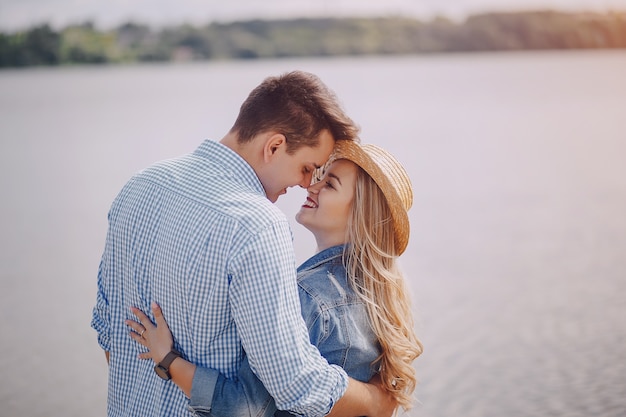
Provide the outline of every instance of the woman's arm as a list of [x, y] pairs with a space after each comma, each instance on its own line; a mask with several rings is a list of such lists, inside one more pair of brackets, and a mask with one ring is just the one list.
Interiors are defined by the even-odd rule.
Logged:
[[215, 417], [231, 416], [242, 417], [252, 416], [265, 417], [273, 416], [277, 409], [274, 401], [261, 382], [251, 370], [246, 357], [241, 365], [236, 382], [225, 378], [224, 375], [213, 369], [202, 367], [197, 367], [194, 377], [189, 405], [195, 412], [202, 416], [206, 414]]
[[[130, 337], [140, 344], [146, 347], [149, 351], [139, 354], [139, 359], [152, 359], [156, 365], [160, 363], [163, 359], [174, 347], [173, 338], [172, 334], [163, 316], [161, 309], [154, 301], [151, 306], [156, 321], [155, 325], [139, 308], [131, 307], [132, 313], [139, 319], [139, 323], [132, 320], [126, 320], [126, 324], [135, 331], [130, 332]], [[172, 362], [169, 369], [173, 381], [189, 398], [191, 390], [191, 385], [196, 366], [194, 364], [179, 357]]]
[[[247, 417], [256, 416], [271, 417], [277, 411], [274, 401], [261, 382], [252, 372], [246, 358], [242, 363], [238, 376], [238, 381], [229, 380], [216, 370], [197, 366], [181, 357], [172, 362], [169, 369], [172, 380], [185, 394], [190, 400], [189, 405], [199, 416], [224, 417]], [[142, 311], [136, 308], [131, 308], [132, 312], [138, 317], [139, 323], [128, 319], [126, 324], [133, 329], [129, 336], [149, 350], [139, 355], [140, 359], [152, 359], [156, 365], [173, 349], [173, 338], [160, 308], [156, 303], [152, 303], [152, 310], [156, 324], [152, 322]]]
[[[199, 416], [224, 417], [273, 416], [277, 409], [272, 398], [259, 379], [254, 375], [245, 357], [240, 368], [237, 381], [227, 379], [217, 370], [198, 366], [180, 357], [174, 360], [170, 366], [170, 373], [172, 380], [190, 399], [190, 406]], [[390, 417], [396, 407], [395, 400], [377, 383], [363, 383], [350, 378], [347, 391], [333, 407], [329, 416], [334, 417], [355, 417], [359, 416]], [[160, 308], [156, 303], [152, 303], [152, 311], [155, 318], [156, 325], [140, 310], [133, 307], [132, 311], [139, 319], [139, 323], [128, 319], [125, 323], [134, 330], [129, 335], [149, 351], [138, 355], [142, 359], [152, 359], [156, 365], [173, 349], [173, 338]]]

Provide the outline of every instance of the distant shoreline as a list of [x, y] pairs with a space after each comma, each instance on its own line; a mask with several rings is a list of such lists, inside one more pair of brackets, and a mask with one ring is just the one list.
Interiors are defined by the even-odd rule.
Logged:
[[140, 23], [130, 22], [110, 30], [99, 30], [90, 22], [68, 26], [55, 31], [49, 24], [42, 24], [26, 30], [9, 33], [0, 33], [0, 67], [11, 68], [84, 64], [116, 64], [146, 62], [191, 61], [283, 58], [380, 55], [404, 55], [438, 53], [535, 50], [596, 49], [626, 49], [626, 11], [601, 13], [579, 13], [548, 11], [492, 13], [472, 15], [460, 22], [441, 17], [429, 21], [400, 17], [360, 18], [307, 18], [272, 20], [251, 20], [226, 23], [213, 23], [202, 26], [180, 25], [156, 29]]

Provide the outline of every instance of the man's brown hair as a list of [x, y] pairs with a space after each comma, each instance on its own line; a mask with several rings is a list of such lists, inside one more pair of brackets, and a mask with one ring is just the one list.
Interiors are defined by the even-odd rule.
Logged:
[[286, 136], [287, 144], [287, 152], [291, 154], [303, 146], [314, 147], [318, 145], [318, 137], [322, 130], [328, 130], [335, 140], [357, 140], [359, 128], [344, 112], [336, 96], [316, 75], [301, 71], [293, 71], [278, 76], [268, 77], [252, 91], [242, 105], [238, 116], [230, 132], [237, 132], [239, 142], [243, 144], [262, 132], [275, 131]]

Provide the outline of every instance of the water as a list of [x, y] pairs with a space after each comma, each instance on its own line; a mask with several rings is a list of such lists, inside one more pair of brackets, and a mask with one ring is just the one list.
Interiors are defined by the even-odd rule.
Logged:
[[[149, 163], [193, 150], [205, 137], [218, 139], [230, 128], [242, 99], [266, 76], [297, 68], [315, 72], [338, 93], [350, 115], [361, 125], [363, 141], [384, 145], [408, 167], [416, 193], [411, 213], [412, 239], [401, 264], [410, 280], [418, 331], [426, 352], [415, 362], [421, 381], [416, 394], [420, 402], [408, 415], [417, 417], [584, 416], [620, 417], [626, 414], [626, 168], [626, 52], [550, 53], [439, 55], [421, 57], [296, 60], [91, 68], [38, 69], [0, 72], [0, 176], [2, 232], [0, 236], [0, 350], [4, 356], [0, 398], [2, 416], [106, 415], [106, 364], [89, 324], [98, 262], [103, 245], [109, 204], [128, 176]], [[314, 245], [307, 232], [294, 223], [298, 259], [303, 260], [312, 253]], [[304, 198], [301, 190], [293, 190], [278, 204], [292, 214]]]

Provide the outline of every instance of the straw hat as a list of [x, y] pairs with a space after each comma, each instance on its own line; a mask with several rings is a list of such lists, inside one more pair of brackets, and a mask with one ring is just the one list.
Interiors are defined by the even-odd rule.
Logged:
[[398, 255], [403, 253], [408, 243], [410, 229], [408, 211], [412, 207], [413, 197], [412, 186], [407, 172], [397, 159], [384, 149], [372, 144], [360, 144], [354, 141], [346, 140], [340, 140], [335, 143], [334, 151], [328, 163], [338, 159], [346, 159], [355, 163], [370, 175], [382, 191], [391, 210], [394, 225], [395, 243]]

